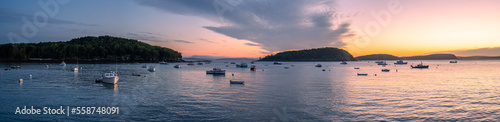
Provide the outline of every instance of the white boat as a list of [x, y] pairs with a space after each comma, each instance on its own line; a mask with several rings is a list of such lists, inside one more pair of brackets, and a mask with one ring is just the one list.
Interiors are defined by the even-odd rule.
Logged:
[[322, 65], [320, 64], [316, 64], [315, 67], [322, 67]]
[[395, 63], [393, 64], [402, 65], [407, 64], [409, 62], [405, 62], [402, 60], [400, 60]]
[[158, 63], [161, 64], [168, 65], [168, 63], [164, 61], [162, 61]]
[[66, 64], [63, 60], [60, 65], [61, 66], [66, 66]]
[[143, 68], [147, 68], [147, 65], [145, 64], [141, 67]]
[[76, 64], [75, 67], [73, 69], [74, 72], [78, 72], [79, 68], [78, 64], [77, 66]]
[[230, 84], [244, 84], [244, 81], [242, 80], [230, 80]]
[[153, 72], [155, 72], [155, 67], [153, 66], [149, 66], [148, 71]]
[[427, 68], [430, 66], [428, 65], [424, 65], [422, 62], [416, 66], [411, 65], [412, 68]]
[[116, 84], [119, 79], [119, 78], [116, 72], [112, 72], [112, 71], [109, 73], [104, 73], [102, 79], [101, 79], [103, 83], [105, 83]]
[[343, 62], [339, 64], [347, 64], [347, 62], [343, 61], [341, 61]]
[[247, 68], [248, 67], [247, 63], [240, 63], [242, 64], [237, 64], [236, 67], [243, 68]]
[[225, 70], [223, 70], [220, 68], [216, 68], [218, 67], [214, 68], [211, 70], [206, 71], [206, 74], [225, 74]]
[[383, 69], [380, 71], [385, 72], [389, 72], [391, 70], [389, 69]]
[[457, 60], [453, 60], [455, 61], [450, 61], [450, 63], [457, 63]]
[[177, 64], [173, 67], [175, 68], [179, 68], [182, 67], [178, 64]]

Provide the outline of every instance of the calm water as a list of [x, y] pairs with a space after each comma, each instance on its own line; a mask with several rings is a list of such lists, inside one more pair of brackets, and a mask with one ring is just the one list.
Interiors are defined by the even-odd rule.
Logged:
[[[51, 67], [46, 69], [45, 64], [29, 63], [10, 64], [0, 62], [0, 69], [20, 64], [21, 69], [5, 71], [0, 75], [0, 117], [3, 121], [52, 120], [82, 120], [86, 121], [101, 120], [164, 121], [267, 121], [332, 121], [385, 120], [390, 121], [423, 120], [499, 121], [500, 115], [500, 60], [468, 61], [460, 61], [456, 64], [450, 64], [448, 60], [423, 61], [430, 65], [430, 69], [411, 69], [409, 65], [420, 63], [412, 60], [408, 65], [390, 65], [383, 67], [367, 61], [351, 62], [345, 66], [337, 62], [283, 62], [283, 65], [272, 65], [272, 62], [256, 62], [257, 71], [251, 71], [247, 68], [235, 68], [235, 64], [224, 64], [224, 61], [217, 61], [210, 64], [191, 66], [182, 63], [182, 68], [174, 69], [175, 62], [168, 65], [150, 64], [156, 66], [157, 72], [149, 72], [139, 64], [116, 64], [120, 79], [117, 85], [102, 84], [93, 82], [105, 72], [115, 69], [115, 64], [80, 64], [83, 68], [76, 74], [69, 69], [75, 64], [68, 64], [65, 68], [55, 64], [47, 64]], [[102, 106], [120, 107], [120, 115], [15, 115], [15, 108], [34, 105], [34, 108], [68, 106], [72, 107], [81, 106], [97, 107]], [[228, 71], [225, 76], [206, 75], [205, 71], [214, 67], [220, 67]], [[229, 85], [229, 79], [242, 79], [246, 81], [245, 85]], [[357, 76], [356, 73], [368, 73], [368, 76]], [[323, 64], [322, 68], [314, 67], [315, 63]], [[380, 72], [384, 68], [392, 69], [390, 72]], [[24, 79], [24, 83], [18, 83], [18, 79]], [[144, 76], [132, 76], [138, 73]]]

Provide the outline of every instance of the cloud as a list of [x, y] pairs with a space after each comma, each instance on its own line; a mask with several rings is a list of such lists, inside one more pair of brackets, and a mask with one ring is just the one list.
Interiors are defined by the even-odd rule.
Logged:
[[200, 41], [211, 43], [218, 44], [217, 42], [211, 41], [203, 38], [199, 38]]
[[187, 44], [191, 43], [193, 43], [188, 41], [182, 40], [174, 40], [175, 42], [184, 43], [189, 43]]
[[[21, 18], [25, 17], [29, 20], [31, 20], [33, 16], [33, 14], [28, 14], [10, 10], [0, 8], [0, 23], [4, 24], [8, 23], [13, 24], [23, 24]], [[96, 24], [91, 24], [79, 22], [70, 21], [53, 18], [49, 18], [48, 23], [46, 24], [64, 25], [72, 25], [91, 26], [100, 26]]]
[[489, 48], [482, 48], [466, 50], [456, 50], [452, 51], [436, 52], [439, 53], [449, 53], [454, 54], [458, 56], [500, 56], [500, 47], [493, 47]]
[[137, 1], [141, 5], [148, 6], [158, 10], [175, 14], [197, 16], [210, 20], [221, 23], [223, 26], [205, 26], [206, 29], [238, 39], [252, 41], [259, 44], [262, 48], [271, 52], [296, 49], [312, 48], [330, 46], [344, 46], [345, 44], [340, 41], [342, 37], [350, 31], [349, 27], [350, 23], [344, 23], [334, 24], [334, 15], [336, 14], [334, 10], [334, 1], [322, 0], [295, 0], [249, 1], [240, 1], [204, 0], [200, 1], [196, 0], [181, 0], [175, 1], [150, 0], [146, 1]]
[[245, 45], [252, 46], [261, 46], [263, 45], [251, 43], [245, 43]]

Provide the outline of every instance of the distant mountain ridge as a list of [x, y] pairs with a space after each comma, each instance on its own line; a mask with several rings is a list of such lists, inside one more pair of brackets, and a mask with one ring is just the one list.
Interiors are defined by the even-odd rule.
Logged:
[[398, 57], [393, 55], [387, 54], [374, 54], [370, 55], [360, 56], [356, 57], [357, 60], [435, 60], [454, 59], [459, 59], [453, 54], [436, 54], [426, 55], [416, 56]]
[[287, 51], [278, 53], [274, 55], [269, 55], [261, 59], [261, 61], [355, 61], [356, 59], [348, 52], [342, 49], [335, 48], [331, 47], [324, 47], [326, 48], [321, 48], [309, 49], [294, 51]]

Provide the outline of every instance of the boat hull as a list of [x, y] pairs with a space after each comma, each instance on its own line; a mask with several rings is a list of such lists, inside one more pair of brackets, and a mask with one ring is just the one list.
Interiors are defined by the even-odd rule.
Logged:
[[225, 71], [206, 71], [206, 74], [225, 74]]
[[119, 77], [110, 77], [106, 78], [106, 77], [102, 79], [102, 81], [103, 83], [116, 84], [119, 79]]
[[244, 81], [232, 80], [230, 80], [230, 84], [244, 84]]

